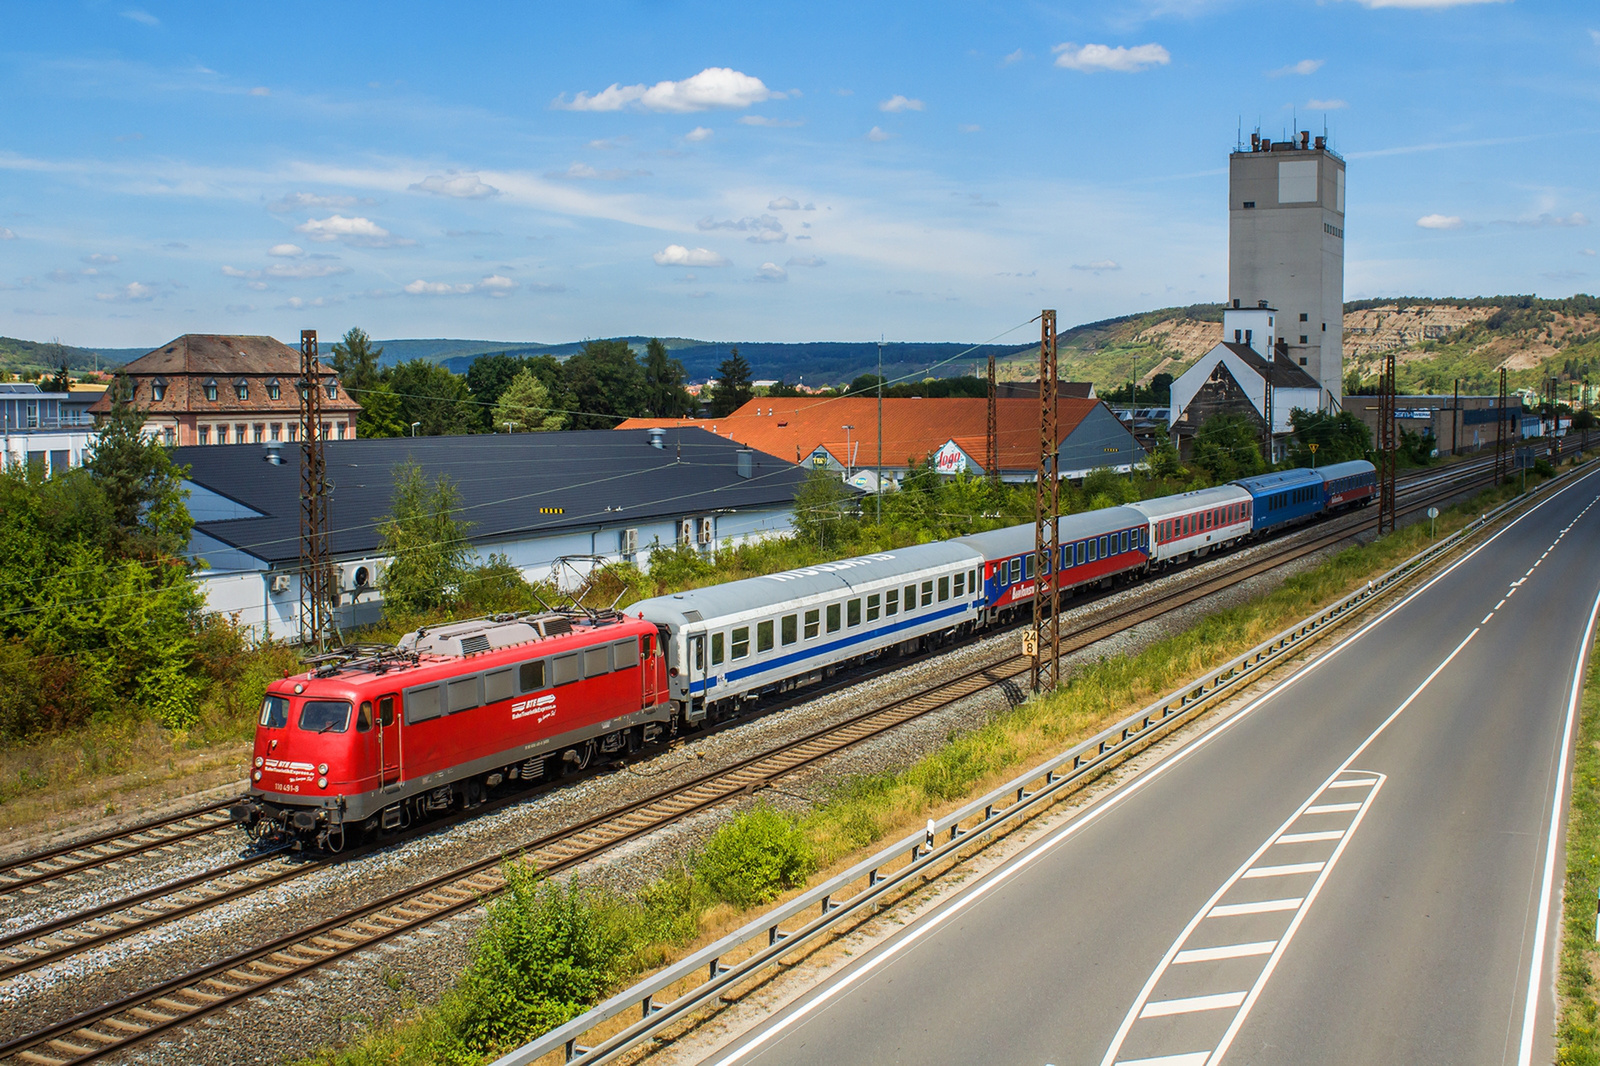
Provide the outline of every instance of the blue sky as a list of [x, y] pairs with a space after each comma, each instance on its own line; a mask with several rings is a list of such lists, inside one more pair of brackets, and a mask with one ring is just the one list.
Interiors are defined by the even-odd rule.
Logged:
[[7, 5], [0, 62], [0, 334], [97, 346], [151, 346], [187, 331], [335, 336], [357, 324], [374, 335], [556, 341], [629, 334], [744, 340], [987, 340], [1054, 306], [1065, 324], [1226, 296], [1226, 158], [1239, 130], [1323, 129], [1349, 164], [1346, 297], [1594, 291], [1600, 119], [1600, 11], [1591, 3], [1428, 0], [1110, 0], [1076, 3], [630, 3], [458, 5], [327, 3], [183, 4], [147, 1]]

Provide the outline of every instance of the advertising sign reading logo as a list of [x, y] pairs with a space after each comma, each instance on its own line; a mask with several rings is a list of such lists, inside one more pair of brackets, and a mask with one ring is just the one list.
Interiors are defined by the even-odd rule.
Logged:
[[954, 474], [966, 472], [968, 464], [966, 454], [953, 442], [947, 442], [935, 456], [935, 468], [939, 474]]

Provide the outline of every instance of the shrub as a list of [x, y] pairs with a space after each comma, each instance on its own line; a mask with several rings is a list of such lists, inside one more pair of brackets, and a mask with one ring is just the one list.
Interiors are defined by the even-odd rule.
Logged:
[[710, 839], [696, 862], [695, 871], [712, 894], [740, 910], [771, 901], [786, 889], [799, 885], [817, 866], [812, 844], [794, 819], [765, 803], [750, 809], [722, 827]]

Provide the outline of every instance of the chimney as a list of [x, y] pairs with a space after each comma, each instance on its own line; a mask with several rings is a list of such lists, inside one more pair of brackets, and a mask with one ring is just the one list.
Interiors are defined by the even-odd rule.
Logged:
[[1243, 331], [1239, 329], [1235, 329], [1234, 333], [1235, 343], [1239, 343], [1242, 342]]
[[1241, 307], [1241, 302], [1240, 298], [1234, 298], [1232, 302], [1233, 308], [1238, 309]]
[[664, 448], [664, 429], [658, 427], [656, 428], [651, 428], [647, 430], [649, 446], [659, 450]]
[[737, 473], [739, 477], [747, 479], [753, 477], [753, 451], [748, 448], [742, 448], [737, 451]]
[[1258, 309], [1268, 309], [1268, 301], [1265, 299], [1259, 299], [1258, 302]]
[[1261, 150], [1260, 149], [1261, 140], [1259, 132], [1252, 132], [1251, 139], [1252, 152]]
[[1302, 150], [1309, 148], [1310, 136], [1309, 131], [1301, 131], [1300, 136], [1300, 146]]
[[1315, 146], [1318, 150], [1322, 150], [1326, 148], [1326, 136], [1317, 136], [1314, 142]]
[[1253, 331], [1247, 328], [1244, 332], [1244, 342], [1252, 346], [1253, 348]]

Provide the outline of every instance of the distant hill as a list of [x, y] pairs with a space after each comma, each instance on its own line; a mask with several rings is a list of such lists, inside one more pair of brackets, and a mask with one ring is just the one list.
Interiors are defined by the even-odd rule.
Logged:
[[105, 348], [93, 349], [6, 337], [0, 337], [0, 370], [13, 374], [34, 376], [43, 371], [53, 371], [59, 368], [62, 356], [66, 357], [69, 369], [76, 371], [112, 369], [149, 352], [148, 348], [126, 349]]

